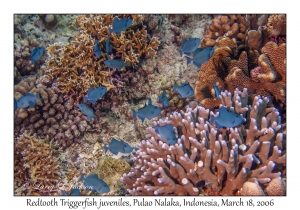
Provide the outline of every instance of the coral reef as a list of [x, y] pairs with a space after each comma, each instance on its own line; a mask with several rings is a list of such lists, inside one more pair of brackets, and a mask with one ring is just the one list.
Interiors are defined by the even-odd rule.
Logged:
[[[260, 95], [274, 98], [274, 102], [280, 103], [282, 107], [285, 106], [286, 101], [285, 97], [286, 93], [286, 44], [283, 43], [278, 46], [275, 42], [267, 42], [260, 51], [254, 50], [238, 52], [238, 47], [236, 39], [230, 39], [226, 37], [218, 38], [215, 48], [215, 53], [208, 61], [201, 66], [195, 89], [195, 97], [200, 101], [201, 105], [207, 108], [217, 107], [222, 102], [214, 96], [213, 83], [216, 82], [217, 86], [222, 90], [227, 89], [232, 92], [237, 88], [248, 88], [249, 95], [253, 98], [256, 95]], [[236, 61], [235, 58], [239, 58]]]
[[[66, 147], [80, 139], [83, 133], [87, 131], [91, 131], [100, 130], [102, 123], [100, 116], [102, 116], [101, 111], [95, 113], [99, 118], [87, 121], [85, 116], [78, 108], [78, 102], [76, 102], [76, 95], [65, 96], [61, 93], [59, 91], [57, 87], [57, 83], [53, 83], [44, 77], [40, 77], [36, 82], [36, 76], [31, 76], [22, 80], [19, 84], [14, 86], [14, 96], [16, 100], [26, 93], [30, 92], [31, 93], [38, 94], [40, 98], [37, 101], [35, 107], [23, 108], [18, 108], [15, 113], [15, 125], [14, 127], [15, 135], [19, 135], [26, 131], [26, 130], [37, 134], [43, 138], [47, 136], [56, 140], [61, 146]], [[52, 84], [48, 86], [47, 84]]]
[[44, 47], [42, 43], [42, 45], [35, 39], [29, 39], [31, 40], [24, 39], [18, 43], [14, 43], [14, 64], [17, 69], [22, 76], [27, 75], [31, 75], [37, 73], [37, 71], [44, 62], [45, 62], [46, 58], [46, 54], [44, 53], [42, 57], [37, 61], [35, 66], [31, 60], [30, 55], [32, 50], [37, 46]]
[[15, 142], [14, 167], [14, 187], [16, 195], [58, 195], [59, 190], [58, 185], [59, 182], [62, 181], [63, 176], [61, 176], [61, 164], [57, 156], [60, 150], [54, 149], [53, 142], [46, 139], [42, 139], [38, 138], [36, 134], [32, 135], [29, 133], [25, 132], [17, 138]]
[[227, 91], [221, 93], [222, 104], [247, 118], [246, 122], [238, 128], [222, 128], [218, 129], [208, 122], [209, 114], [216, 115], [199, 105], [194, 109], [188, 108], [180, 113], [175, 112], [169, 117], [155, 122], [154, 126], [172, 124], [175, 132], [178, 136], [178, 142], [174, 145], [169, 145], [155, 132], [155, 128], [150, 127], [146, 130], [150, 133], [146, 135], [147, 140], [141, 142], [135, 158], [135, 165], [129, 173], [122, 176], [121, 181], [131, 195], [198, 195], [204, 193], [227, 195], [251, 195], [272, 194], [275, 190], [278, 195], [284, 195], [286, 158], [285, 151], [285, 125], [280, 123], [279, 114], [275, 108], [267, 107], [268, 98], [256, 96], [251, 107], [248, 103], [248, 95], [245, 88], [242, 92], [236, 89], [233, 94]]
[[254, 43], [256, 43], [256, 46], [261, 44], [262, 34], [260, 26], [265, 26], [268, 19], [268, 15], [249, 15], [233, 14], [228, 15], [215, 15], [213, 19], [211, 24], [207, 28], [204, 37], [201, 43], [202, 48], [209, 46], [213, 46], [216, 44], [216, 40], [220, 37], [235, 38], [240, 45], [250, 45], [250, 48], [254, 46]]
[[[158, 48], [159, 42], [157, 38], [153, 38], [149, 39], [147, 35], [146, 27], [142, 25], [143, 15], [119, 15], [120, 18], [125, 17], [131, 17], [134, 23], [125, 31], [118, 35], [114, 33], [109, 33], [109, 26], [113, 24], [114, 15], [81, 15], [77, 17], [76, 22], [81, 32], [74, 36], [70, 44], [63, 46], [58, 43], [51, 45], [48, 49], [50, 57], [45, 68], [51, 78], [57, 78], [61, 92], [66, 94], [69, 93], [75, 93], [80, 100], [90, 87], [105, 86], [110, 90], [118, 85], [115, 80], [109, 78], [114, 72], [107, 71], [108, 68], [103, 63], [107, 58], [123, 59], [128, 65], [135, 66], [139, 61], [140, 57], [147, 57], [155, 55]], [[94, 54], [94, 46], [97, 40], [99, 40], [100, 49], [104, 55], [99, 60]], [[104, 53], [106, 38], [109, 38], [112, 49], [111, 56], [109, 52]]]
[[101, 157], [98, 163], [98, 165], [94, 171], [98, 174], [98, 177], [107, 183], [112, 193], [116, 191], [120, 188], [121, 184], [119, 180], [124, 173], [128, 173], [130, 170], [130, 166], [126, 161], [121, 158], [117, 159], [115, 159], [111, 157]]

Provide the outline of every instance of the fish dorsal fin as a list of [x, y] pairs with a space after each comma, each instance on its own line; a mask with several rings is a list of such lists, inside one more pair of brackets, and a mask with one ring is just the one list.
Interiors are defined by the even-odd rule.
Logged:
[[194, 57], [198, 54], [204, 49], [201, 48], [197, 48], [194, 53]]
[[88, 179], [86, 178], [91, 179], [99, 179], [97, 174], [90, 174], [92, 175], [88, 175], [85, 179]]
[[118, 143], [119, 141], [114, 138], [112, 138], [112, 142], [111, 140], [110, 145], [112, 145]]
[[22, 96], [24, 97], [25, 96], [33, 96], [33, 94], [31, 93], [26, 93]]

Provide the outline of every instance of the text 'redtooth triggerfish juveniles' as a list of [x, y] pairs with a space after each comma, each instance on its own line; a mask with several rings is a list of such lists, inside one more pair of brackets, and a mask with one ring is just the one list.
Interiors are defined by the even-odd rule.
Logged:
[[99, 43], [99, 41], [98, 39], [95, 43], [94, 48], [94, 52], [95, 56], [99, 59], [101, 55], [101, 51], [100, 47], [98, 43]]
[[93, 110], [89, 107], [84, 104], [79, 104], [78, 106], [81, 112], [87, 116], [87, 120], [89, 120], [93, 118], [94, 118], [98, 117], [95, 115]]
[[159, 107], [152, 105], [152, 102], [150, 98], [148, 98], [148, 105], [145, 104], [144, 107], [138, 109], [138, 111], [136, 111], [132, 109], [133, 114], [133, 118], [137, 116], [143, 121], [141, 122], [143, 122], [145, 118], [150, 119], [155, 117], [159, 115], [161, 111], [161, 109]]
[[166, 95], [166, 91], [164, 90], [162, 94], [162, 96], [158, 96], [158, 101], [161, 103], [163, 103], [163, 107], [165, 108], [168, 107], [169, 104], [168, 99]]
[[212, 56], [214, 52], [214, 48], [212, 47], [207, 47], [203, 49], [201, 48], [199, 48], [195, 50], [193, 58], [191, 58], [187, 57], [187, 64], [189, 64], [192, 60], [195, 66], [196, 65], [199, 69], [203, 63], [209, 60], [211, 56]]
[[189, 38], [187, 39], [183, 39], [182, 42], [181, 46], [181, 50], [178, 50], [180, 54], [181, 57], [183, 53], [187, 55], [189, 55], [197, 49], [200, 43], [200, 38]]
[[110, 152], [111, 152], [116, 155], [119, 153], [117, 152], [124, 153], [129, 153], [133, 151], [133, 148], [127, 143], [122, 140], [119, 141], [114, 138], [112, 138], [112, 140], [109, 144], [108, 146], [104, 146], [105, 151], [110, 150]]
[[174, 125], [168, 124], [164, 126], [159, 126], [159, 125], [156, 127], [155, 132], [161, 136], [163, 140], [170, 144], [176, 144], [177, 141], [176, 140], [177, 138], [173, 130], [173, 126]]
[[182, 98], [186, 98], [194, 95], [194, 91], [191, 86], [187, 83], [180, 85], [182, 86], [177, 86], [175, 82], [174, 85], [172, 92], [177, 91], [180, 95]]
[[37, 47], [33, 49], [31, 53], [31, 59], [34, 65], [36, 64], [36, 60], [37, 61], [41, 58], [42, 54], [43, 56], [44, 48], [40, 47]]
[[227, 107], [222, 106], [219, 110], [219, 115], [216, 117], [212, 115], [210, 119], [210, 121], [212, 124], [215, 120], [216, 122], [216, 127], [219, 128], [225, 127], [229, 128], [238, 126], [243, 122], [243, 118], [238, 114], [233, 111], [227, 109]]
[[213, 86], [215, 93], [215, 97], [219, 99], [222, 99], [220, 98], [221, 92], [221, 91], [219, 87], [217, 86], [215, 82], [214, 81]]
[[30, 106], [30, 107], [34, 107], [36, 102], [36, 99], [39, 97], [38, 94], [27, 93], [22, 96], [22, 97], [17, 100], [17, 108], [26, 108]]
[[105, 86], [99, 86], [101, 87], [93, 88], [91, 87], [88, 92], [88, 95], [83, 97], [85, 104], [88, 100], [89, 101], [93, 104], [95, 104], [97, 100], [102, 98], [102, 96], [106, 93], [107, 89]]
[[84, 185], [86, 188], [86, 190], [91, 190], [100, 194], [109, 192], [110, 190], [109, 186], [101, 179], [99, 179], [97, 174], [90, 174], [92, 175], [88, 175], [85, 179], [82, 175], [81, 178], [80, 177], [79, 181], [83, 181]]
[[105, 65], [111, 68], [116, 68], [120, 71], [126, 64], [123, 60], [119, 59], [108, 59], [110, 60], [105, 60], [104, 63]]
[[106, 38], [106, 53], [109, 54], [111, 52], [112, 48], [112, 46], [110, 44], [110, 39], [108, 38]]
[[125, 30], [132, 24], [133, 20], [130, 18], [124, 18], [122, 19], [114, 18], [113, 25], [113, 29], [109, 29], [110, 34], [111, 33], [113, 32], [117, 34], [118, 35], [120, 35], [120, 32]]

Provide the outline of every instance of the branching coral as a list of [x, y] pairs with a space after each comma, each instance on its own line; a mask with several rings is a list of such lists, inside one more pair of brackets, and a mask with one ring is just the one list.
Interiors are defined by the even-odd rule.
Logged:
[[[255, 96], [252, 107], [247, 105], [248, 97], [246, 89], [242, 92], [236, 89], [233, 95], [229, 92], [221, 92], [222, 104], [229, 107], [239, 114], [247, 116], [248, 121], [238, 128], [226, 128], [217, 129], [208, 122], [210, 111], [198, 105], [195, 109], [188, 108], [180, 113], [175, 112], [168, 118], [159, 120], [153, 124], [162, 126], [168, 124], [173, 125], [175, 132], [178, 136], [178, 142], [174, 145], [170, 145], [166, 142], [155, 132], [155, 128], [150, 127], [147, 129], [149, 133], [139, 146], [135, 160], [135, 166], [129, 174], [124, 174], [121, 180], [131, 195], [199, 195], [202, 189], [204, 193], [208, 190], [224, 195], [234, 195], [238, 194], [253, 195], [253, 191], [265, 194], [264, 188], [281, 189], [284, 184], [285, 175], [284, 170], [286, 164], [285, 145], [285, 137], [282, 131], [286, 126], [280, 124], [279, 114], [275, 108], [267, 108], [268, 99]], [[202, 181], [206, 181], [203, 187], [199, 186]], [[283, 189], [276, 194], [284, 195]]]
[[57, 152], [53, 147], [53, 142], [49, 142], [49, 140], [39, 139], [36, 134], [32, 135], [26, 132], [19, 136], [15, 144], [14, 167], [14, 186], [16, 195], [53, 195], [60, 192], [58, 184], [61, 178], [61, 164], [57, 157]]
[[[14, 95], [15, 99], [19, 99], [23, 95], [28, 92], [38, 94], [40, 98], [37, 101], [35, 107], [23, 108], [18, 108], [15, 113], [15, 125], [14, 130], [16, 135], [22, 134], [26, 130], [37, 134], [42, 137], [49, 136], [57, 141], [64, 147], [68, 146], [75, 141], [79, 139], [82, 134], [86, 131], [91, 131], [101, 127], [102, 122], [100, 118], [94, 119], [87, 122], [86, 117], [78, 108], [78, 102], [76, 102], [76, 95], [63, 96], [59, 91], [55, 83], [48, 87], [44, 84], [51, 83], [47, 79], [42, 77], [36, 82], [36, 76], [32, 76], [22, 80], [19, 84], [14, 87], [15, 91]], [[96, 112], [99, 117], [101, 113]]]
[[249, 96], [250, 94], [252, 99], [255, 95], [272, 96], [279, 103], [285, 104], [286, 80], [286, 44], [284, 43], [278, 46], [275, 42], [268, 42], [261, 50], [261, 54], [258, 50], [243, 51], [240, 53], [238, 59], [234, 59], [238, 56], [236, 40], [224, 37], [219, 39], [215, 47], [215, 53], [208, 61], [201, 66], [199, 74], [199, 79], [196, 84], [195, 93], [196, 97], [205, 108], [212, 108], [217, 106], [222, 102], [214, 96], [213, 83], [216, 82], [218, 87], [222, 90], [227, 89], [232, 92], [237, 88], [248, 88]]
[[35, 66], [31, 60], [30, 54], [35, 47], [39, 46], [39, 42], [35, 39], [30, 39], [32, 40], [23, 39], [25, 40], [20, 41], [20, 43], [15, 43], [14, 46], [14, 64], [15, 66], [21, 74], [22, 75], [30, 75], [35, 74], [42, 64], [45, 62], [46, 58], [46, 54], [45, 54], [37, 61]]
[[[112, 15], [82, 15], [77, 17], [76, 22], [80, 29], [80, 33], [73, 38], [70, 44], [63, 46], [59, 44], [51, 45], [48, 49], [50, 57], [45, 68], [51, 78], [57, 78], [61, 92], [64, 93], [74, 93], [79, 96], [78, 99], [85, 95], [90, 87], [105, 86], [109, 89], [114, 88], [116, 84], [110, 79], [111, 75], [104, 64], [104, 60], [111, 58], [122, 59], [129, 65], [134, 66], [138, 63], [141, 56], [147, 57], [155, 55], [158, 48], [159, 42], [156, 38], [149, 39], [147, 34], [146, 27], [142, 25], [143, 16], [139, 15], [121, 15], [118, 17], [131, 17], [134, 22], [126, 31], [122, 31], [120, 35], [113, 33], [109, 33], [109, 27], [112, 27], [113, 19], [116, 18]], [[99, 60], [94, 54], [94, 46], [97, 40], [99, 40], [99, 44], [102, 54]], [[112, 53], [106, 52], [106, 38], [109, 38], [112, 49]]]

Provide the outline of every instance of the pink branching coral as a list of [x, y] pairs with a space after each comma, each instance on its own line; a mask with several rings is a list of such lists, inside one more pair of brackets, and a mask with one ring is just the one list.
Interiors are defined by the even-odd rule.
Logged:
[[221, 93], [222, 105], [229, 107], [237, 113], [242, 115], [248, 120], [239, 127], [233, 128], [217, 128], [209, 122], [209, 115], [216, 115], [211, 111], [200, 106], [193, 109], [188, 107], [185, 111], [175, 112], [167, 118], [154, 122], [154, 126], [171, 124], [178, 137], [178, 143], [172, 146], [166, 142], [155, 132], [155, 128], [149, 127], [146, 139], [142, 141], [135, 157], [135, 166], [129, 174], [124, 174], [121, 181], [131, 195], [195, 195], [204, 194], [233, 195], [274, 195], [279, 188], [277, 195], [285, 195], [284, 185], [286, 160], [285, 135], [285, 124], [281, 124], [278, 111], [273, 107], [268, 107], [268, 98], [257, 96], [253, 99], [253, 106], [247, 105], [248, 97], [247, 90], [240, 91], [236, 89], [233, 94], [227, 91]]

